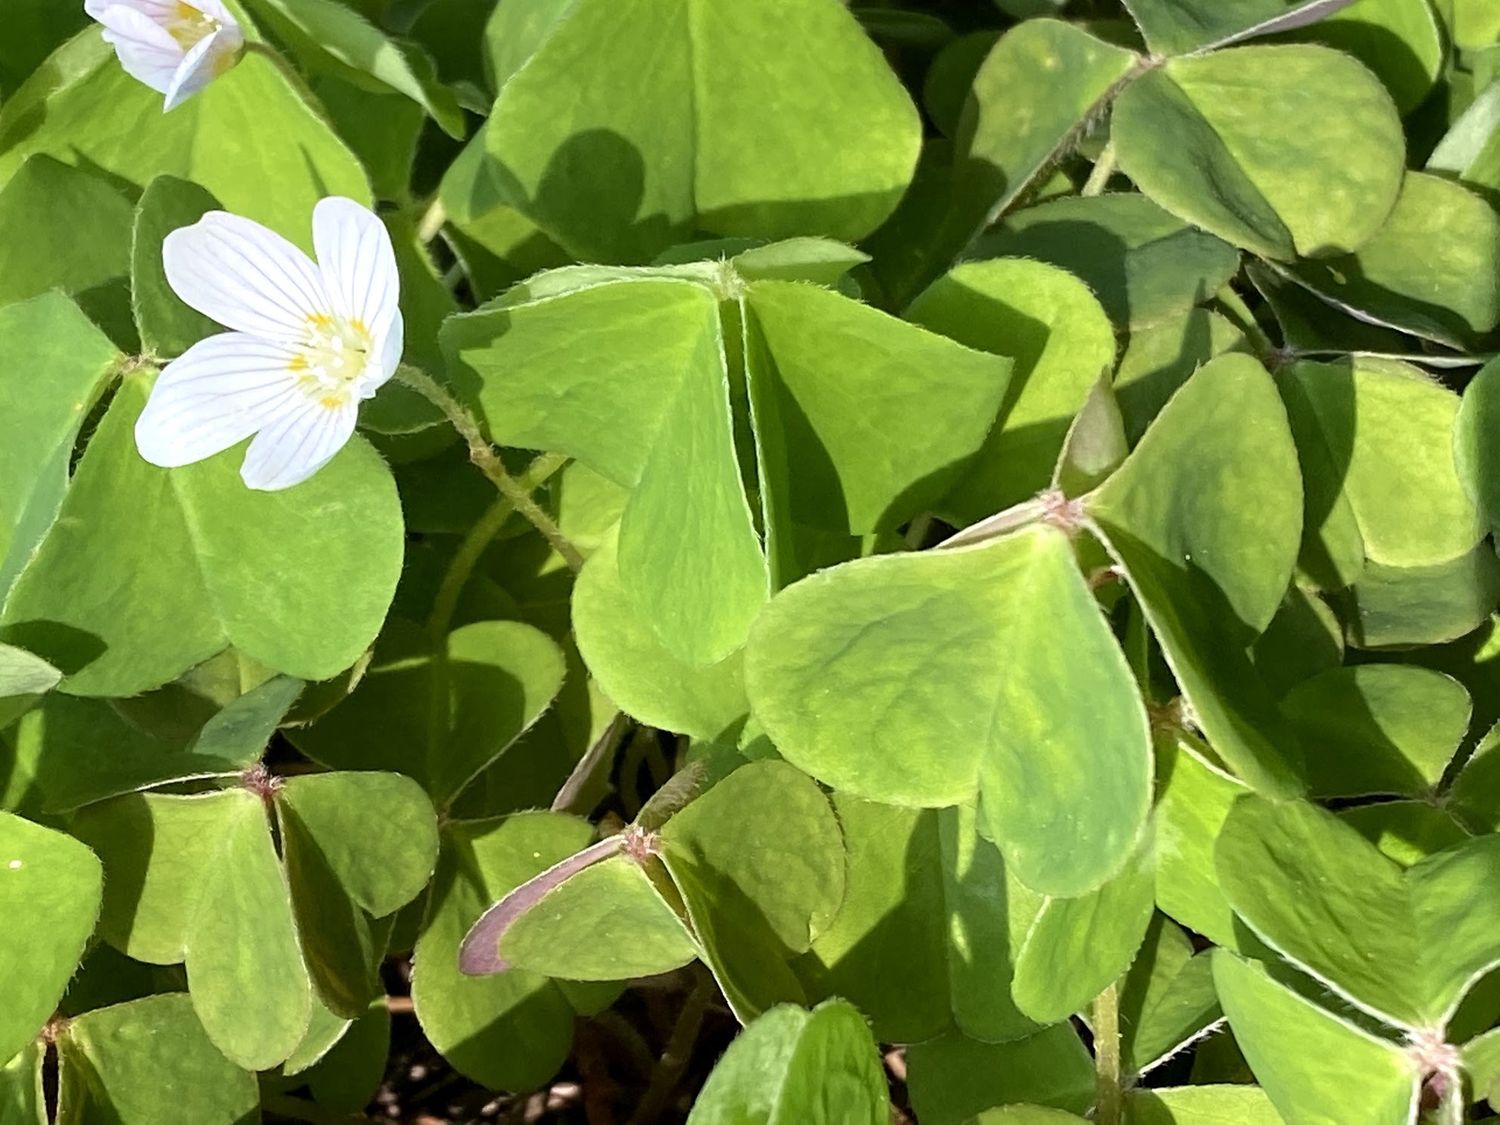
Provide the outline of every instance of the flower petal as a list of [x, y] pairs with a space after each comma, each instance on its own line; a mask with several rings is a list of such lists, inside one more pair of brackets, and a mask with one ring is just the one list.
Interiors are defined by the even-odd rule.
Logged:
[[[190, 5], [206, 15], [216, 20], [225, 28], [231, 28], [238, 31], [240, 26], [236, 18], [220, 0], [187, 0]], [[146, 3], [157, 2], [159, 0], [145, 0]]]
[[165, 29], [136, 7], [114, 3], [90, 9], [89, 14], [104, 26], [103, 39], [113, 46], [123, 69], [132, 77], [158, 92], [166, 93], [183, 58], [183, 51]]
[[347, 442], [353, 433], [357, 417], [357, 400], [351, 398], [340, 406], [327, 406], [317, 399], [303, 397], [295, 407], [290, 407], [262, 429], [251, 443], [241, 468], [241, 478], [252, 489], [270, 491], [288, 488], [309, 478], [330, 461]]
[[231, 55], [238, 48], [230, 43], [233, 33], [221, 30], [213, 32], [197, 42], [186, 54], [174, 73], [166, 91], [164, 111], [171, 111], [208, 85], [227, 65], [226, 55]]
[[362, 321], [374, 339], [382, 339], [398, 308], [400, 282], [389, 232], [373, 212], [348, 198], [331, 197], [320, 200], [313, 212], [313, 239], [324, 287], [334, 301], [337, 311], [346, 319]]
[[360, 397], [368, 399], [393, 376], [401, 360], [404, 344], [404, 321], [398, 309], [385, 337], [377, 343], [378, 352], [367, 366], [360, 383]]
[[178, 0], [85, 0], [85, 10], [88, 15], [96, 20], [100, 19], [103, 11], [113, 8], [133, 10], [147, 17], [154, 23], [164, 28], [178, 16]]
[[163, 263], [170, 286], [185, 303], [229, 328], [269, 339], [293, 342], [306, 338], [310, 317], [327, 315], [333, 310], [316, 268], [302, 251], [279, 235], [254, 221], [216, 210], [205, 214], [196, 224], [170, 232], [163, 243]]
[[295, 354], [282, 346], [238, 333], [225, 333], [200, 341], [163, 370], [135, 427], [137, 447], [145, 461], [163, 467], [176, 467], [202, 460], [239, 443], [282, 413], [289, 405], [308, 401], [290, 367]]

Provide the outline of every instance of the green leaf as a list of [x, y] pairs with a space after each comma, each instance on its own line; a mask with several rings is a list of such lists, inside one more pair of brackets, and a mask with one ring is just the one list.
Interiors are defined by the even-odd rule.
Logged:
[[276, 730], [297, 699], [305, 685], [294, 678], [281, 676], [270, 679], [234, 699], [210, 718], [193, 738], [188, 748], [193, 755], [214, 757], [237, 763], [247, 764], [259, 758], [266, 749]]
[[966, 1125], [972, 1117], [993, 1106], [1020, 1101], [1082, 1113], [1092, 1102], [1094, 1089], [1092, 1061], [1071, 1025], [1061, 1024], [1014, 1042], [988, 1044], [952, 1033], [907, 1048], [908, 1084], [912, 1107], [924, 1125]]
[[1198, 368], [1226, 352], [1248, 350], [1243, 331], [1223, 316], [1207, 308], [1196, 308], [1143, 328], [1133, 328], [1121, 354], [1112, 386], [1123, 416], [1128, 440], [1132, 445], [1139, 442], [1157, 415]]
[[720, 1059], [704, 1085], [688, 1117], [688, 1125], [738, 1125], [754, 1121], [770, 1125], [885, 1125], [892, 1113], [878, 1051], [860, 1012], [844, 1001], [831, 1000], [809, 1011], [789, 1005], [773, 1008], [744, 1029]]
[[76, 968], [98, 917], [103, 868], [90, 850], [68, 836], [7, 813], [0, 813], [0, 909], [10, 921], [0, 936], [0, 962], [14, 968], [8, 977], [6, 1004], [0, 1018], [0, 1057], [9, 1060], [31, 1041], [53, 1013]]
[[549, 891], [505, 930], [499, 945], [500, 956], [513, 967], [570, 980], [621, 980], [667, 972], [692, 960], [699, 954], [686, 926], [650, 875], [633, 858], [617, 855], [583, 868]]
[[1303, 568], [1325, 586], [1345, 586], [1359, 577], [1365, 560], [1393, 568], [1431, 567], [1466, 555], [1484, 535], [1483, 522], [1460, 481], [1452, 447], [1461, 400], [1420, 370], [1402, 363], [1364, 358], [1332, 364], [1298, 362], [1279, 380], [1305, 472], [1307, 518], [1301, 559]]
[[[1123, 658], [1074, 562], [1068, 537], [1043, 525], [970, 549], [860, 560], [809, 578], [781, 593], [760, 617], [747, 651], [746, 682], [755, 715], [785, 758], [839, 790], [892, 803], [934, 807], [966, 801], [981, 792], [989, 829], [1021, 880], [1039, 891], [1081, 895], [1116, 871], [1144, 824], [1150, 769], [1144, 711]], [[912, 755], [911, 747], [945, 747], [943, 754]], [[1055, 830], [1060, 822], [1072, 826], [1062, 838]]]
[[1024, 1014], [1041, 1023], [1060, 1022], [1079, 1011], [1126, 972], [1141, 945], [1154, 910], [1154, 868], [1149, 838], [1128, 861], [1124, 869], [1096, 890], [1076, 898], [1044, 898], [1017, 954], [1013, 990], [1017, 1005]]
[[1354, 254], [1299, 263], [1291, 269], [1292, 276], [1336, 307], [1350, 311], [1360, 318], [1462, 349], [1500, 323], [1500, 217], [1487, 202], [1466, 188], [1438, 177], [1414, 172], [1407, 175], [1395, 207], [1380, 230]]
[[124, 348], [134, 344], [126, 279], [130, 269], [130, 202], [110, 180], [39, 154], [25, 161], [0, 189], [0, 242], [7, 246], [7, 266], [0, 280], [0, 306], [58, 289], [68, 294]]
[[1314, 23], [1354, 0], [1127, 0], [1126, 7], [1139, 27], [1153, 52], [1169, 55], [1184, 54], [1258, 35]]
[[45, 1048], [39, 1041], [32, 1041], [6, 1063], [0, 1065], [0, 1121], [8, 1125], [50, 1125], [43, 1084], [43, 1064]]
[[1431, 4], [1409, 4], [1401, 0], [1358, 0], [1302, 32], [1299, 37], [1313, 39], [1353, 55], [1371, 69], [1386, 86], [1404, 117], [1418, 107], [1427, 97], [1443, 72], [1446, 55], [1443, 26]]
[[1061, 1110], [1029, 1105], [1011, 1105], [985, 1110], [972, 1119], [973, 1125], [1075, 1125], [1088, 1119]]
[[497, 182], [507, 199], [580, 259], [642, 262], [695, 231], [772, 238], [817, 233], [851, 242], [869, 233], [892, 211], [911, 178], [921, 134], [915, 108], [877, 50], [837, 0], [781, 0], [730, 8], [700, 0], [579, 0], [526, 64], [502, 88], [485, 135]]
[[0, 729], [4, 728], [38, 703], [40, 697], [56, 686], [61, 678], [61, 672], [46, 661], [22, 649], [0, 643]]
[[[369, 917], [354, 905], [324, 852], [300, 819], [278, 801], [277, 829], [291, 897], [297, 939], [305, 968], [318, 1002], [313, 1010], [323, 1007], [343, 1020], [350, 1020], [364, 1012], [373, 997], [384, 994], [377, 971], [389, 931], [372, 925]], [[296, 1050], [305, 1050], [313, 1029], [309, 1024]]]
[[259, 1116], [259, 1090], [254, 1076], [227, 1060], [209, 1040], [187, 997], [179, 993], [150, 997], [89, 1012], [73, 1020], [58, 1038], [59, 1080], [58, 1125], [159, 1125], [163, 1122], [190, 1121], [204, 1125], [240, 1125]]
[[[1128, 1111], [1131, 1125], [1283, 1125], [1284, 1120], [1266, 1093], [1257, 1086], [1201, 1085], [1165, 1089], [1133, 1091], [1129, 1096]], [[1206, 969], [1209, 960], [1206, 955], [1201, 959]]]
[[1274, 792], [1293, 792], [1300, 785], [1294, 747], [1278, 736], [1279, 717], [1273, 699], [1248, 660], [1246, 647], [1270, 622], [1290, 584], [1301, 531], [1301, 481], [1290, 431], [1272, 379], [1254, 359], [1228, 354], [1201, 367], [1172, 398], [1125, 464], [1084, 502], [1109, 549], [1123, 567], [1182, 690], [1214, 749], [1250, 784]]
[[1282, 705], [1309, 751], [1306, 760], [1310, 789], [1317, 796], [1357, 796], [1374, 794], [1427, 795], [1435, 788], [1467, 731], [1471, 709], [1469, 694], [1457, 681], [1430, 669], [1392, 664], [1338, 668], [1304, 681], [1286, 696]]
[[[980, 451], [1008, 394], [1020, 389], [1012, 380], [1013, 364], [991, 353], [995, 333], [982, 341], [958, 338], [962, 347], [928, 331], [876, 311], [832, 291], [784, 281], [756, 281], [744, 302], [751, 404], [773, 553], [779, 520], [858, 535], [895, 528], [937, 503]], [[1042, 414], [1051, 403], [1043, 402], [1022, 409]]]
[[291, 777], [277, 793], [278, 809], [294, 818], [323, 855], [336, 877], [356, 904], [376, 918], [387, 916], [411, 901], [426, 886], [436, 863], [438, 847], [437, 825], [430, 803], [415, 782], [393, 773], [351, 772]]
[[214, 321], [183, 303], [169, 284], [162, 261], [162, 245], [169, 232], [193, 224], [209, 211], [221, 209], [217, 198], [197, 184], [165, 174], [149, 182], [136, 207], [131, 254], [131, 304], [143, 348], [161, 357], [181, 356], [193, 343], [222, 330]]
[[1358, 1121], [1371, 1125], [1407, 1125], [1414, 1118], [1420, 1076], [1417, 1065], [1392, 1042], [1376, 1038], [1320, 1008], [1274, 980], [1263, 967], [1221, 950], [1213, 954], [1214, 980], [1235, 1037], [1269, 1098], [1283, 1119], [1292, 1123], [1338, 1120]]
[[1252, 646], [1252, 659], [1274, 694], [1282, 697], [1292, 688], [1317, 675], [1337, 668], [1343, 663], [1345, 651], [1342, 623], [1328, 604], [1301, 585], [1293, 585], [1271, 623]]
[[1372, 649], [1441, 644], [1468, 635], [1485, 624], [1500, 603], [1500, 565], [1493, 547], [1484, 541], [1465, 554], [1454, 559], [1428, 566], [1390, 567], [1371, 562], [1366, 565], [1358, 581], [1342, 600], [1349, 644], [1359, 648]]
[[1490, 46], [1500, 39], [1500, 15], [1481, 0], [1452, 0], [1452, 27], [1455, 44], [1465, 48], [1481, 48]]
[[388, 931], [370, 921], [391, 915], [422, 892], [433, 872], [438, 850], [437, 826], [431, 805], [416, 782], [396, 774], [348, 772], [289, 778], [277, 792], [276, 810], [303, 958], [324, 1003], [347, 1019], [362, 1014], [372, 998], [383, 994], [377, 971]]
[[[193, 181], [214, 195], [228, 210], [266, 224], [306, 249], [310, 249], [310, 213], [318, 198], [341, 194], [367, 204], [370, 200], [369, 182], [355, 159], [272, 60], [250, 54], [173, 113], [161, 112], [161, 95], [126, 74], [93, 28], [62, 46], [0, 111], [0, 184], [10, 179], [28, 156], [41, 152], [143, 188], [158, 175], [169, 174]], [[267, 176], [274, 176], [275, 191], [266, 190]]]
[[427, 918], [415, 952], [412, 995], [423, 1033], [455, 1068], [473, 1080], [501, 1089], [529, 1089], [543, 1084], [566, 1059], [572, 1040], [574, 1010], [559, 986], [542, 975], [519, 969], [483, 977], [463, 976], [459, 970], [459, 947], [467, 931], [491, 903], [588, 843], [592, 833], [585, 821], [554, 814], [533, 811], [499, 820], [451, 823], [445, 827]]
[[185, 964], [193, 1005], [211, 1039], [226, 1057], [247, 1069], [261, 1070], [285, 1060], [301, 1040], [310, 1018], [313, 991], [298, 946], [288, 882], [273, 845], [263, 802], [254, 793], [233, 790], [206, 867], [196, 873], [204, 883], [183, 905], [191, 903], [192, 914], [186, 939]]
[[[1019, 1012], [1011, 995], [1012, 965], [1041, 900], [1007, 872], [997, 848], [977, 832], [973, 805], [947, 810], [908, 810], [835, 793], [834, 802], [848, 853], [847, 889], [842, 907], [795, 968], [812, 995], [843, 995], [866, 1013], [881, 1041], [916, 1042], [935, 1036], [955, 1023], [968, 1034], [985, 1041], [1017, 1039], [1037, 1031], [1037, 1026]], [[882, 967], [897, 961], [906, 967], [901, 973], [887, 973]]]
[[1492, 361], [1479, 372], [1465, 389], [1453, 431], [1454, 457], [1459, 478], [1491, 532], [1500, 532], [1500, 457], [1488, 436], [1500, 431], [1500, 361]]
[[421, 105], [396, 92], [378, 92], [331, 74], [309, 75], [311, 87], [340, 138], [353, 152], [368, 173], [376, 199], [404, 200], [411, 194], [410, 185], [419, 139], [429, 118]]
[[0, 383], [0, 404], [6, 419], [5, 441], [0, 442], [0, 476], [8, 483], [0, 493], [0, 603], [57, 514], [67, 487], [70, 457], [79, 428], [120, 354], [65, 296], [50, 293], [0, 309], [0, 359], [8, 368], [25, 364], [25, 379], [9, 378]]
[[1484, 892], [1500, 871], [1500, 836], [1480, 837], [1403, 869], [1383, 856], [1354, 829], [1333, 816], [1301, 801], [1277, 804], [1250, 796], [1237, 803], [1226, 821], [1216, 851], [1219, 879], [1237, 914], [1264, 940], [1364, 1009], [1401, 1028], [1443, 1027], [1472, 983], [1500, 960], [1500, 937], [1492, 898]]
[[801, 1002], [806, 998], [786, 962], [792, 955], [806, 952], [814, 938], [830, 924], [844, 897], [844, 847], [838, 823], [822, 791], [810, 779], [782, 761], [764, 761], [740, 767], [670, 819], [662, 832], [662, 859], [682, 896], [704, 956], [740, 1021], [745, 1023], [781, 1000]]
[[58, 521], [13, 589], [4, 611], [5, 639], [30, 647], [68, 673], [61, 690], [84, 695], [128, 695], [160, 685], [232, 643], [249, 657], [307, 681], [328, 678], [352, 664], [373, 639], [387, 611], [401, 566], [403, 537], [399, 505], [388, 471], [370, 448], [357, 439], [311, 480], [285, 493], [252, 493], [239, 481], [237, 449], [180, 470], [162, 470], [147, 464], [134, 448], [133, 427], [150, 388], [148, 375], [127, 377], [79, 465]]
[[1153, 200], [1184, 220], [1261, 256], [1279, 260], [1353, 252], [1374, 237], [1395, 204], [1402, 180], [1404, 139], [1396, 109], [1375, 77], [1349, 57], [1316, 45], [1248, 46], [1168, 61], [1128, 86], [1116, 102], [1112, 128], [1121, 169]]
[[383, 769], [406, 774], [422, 783], [438, 806], [449, 805], [476, 776], [501, 757], [555, 700], [564, 679], [564, 657], [554, 640], [534, 627], [514, 621], [479, 621], [450, 632], [444, 653], [436, 653], [425, 630], [395, 618], [384, 629], [370, 667], [354, 692], [313, 724], [288, 733], [301, 751], [333, 769]]
[[[1105, 42], [1074, 25], [1048, 19], [1028, 20], [1006, 32], [981, 65], [955, 139], [954, 194], [944, 236], [954, 256], [1016, 202], [1071, 144], [1085, 123], [1138, 62], [1136, 54]], [[1016, 113], [1018, 104], [1030, 107], [1028, 113]]]
[[1463, 1067], [1470, 1077], [1477, 1097], [1481, 1091], [1492, 1106], [1500, 1095], [1500, 1029], [1496, 1029], [1477, 1037], [1464, 1045], [1462, 1055]]
[[961, 525], [972, 523], [1034, 495], [1049, 484], [1071, 420], [1080, 411], [1091, 388], [1114, 366], [1115, 340], [1111, 325], [1086, 285], [1068, 273], [1042, 263], [1017, 259], [964, 263], [924, 290], [906, 311], [905, 317], [974, 349], [1014, 357], [1009, 380], [987, 441], [962, 479], [949, 489], [941, 507]]
[[660, 833], [671, 861], [685, 857], [731, 884], [737, 908], [754, 913], [789, 953], [805, 953], [816, 936], [828, 927], [844, 898], [844, 854], [839, 825], [821, 789], [802, 773], [781, 761], [763, 761], [740, 767], [670, 819]]
[[391, 1017], [383, 996], [369, 1008], [307, 1073], [308, 1089], [317, 1105], [337, 1112], [356, 1114], [378, 1094], [391, 1050]]
[[188, 753], [137, 730], [106, 702], [52, 694], [8, 730], [0, 732], [0, 806], [28, 813], [63, 814], [92, 802], [168, 782], [234, 774], [251, 764], [265, 749], [265, 741], [208, 742]]
[[626, 713], [651, 726], [685, 734], [696, 739], [713, 740], [726, 734], [742, 720], [749, 710], [743, 686], [742, 657], [738, 650], [714, 665], [698, 666], [686, 663], [669, 651], [628, 597], [620, 581], [613, 536], [590, 557], [573, 589], [572, 620], [580, 653], [605, 693]]
[[1238, 271], [1239, 254], [1234, 247], [1170, 214], [1146, 197], [1132, 192], [1085, 197], [1064, 197], [1016, 212], [975, 244], [975, 255], [987, 257], [1023, 257], [1049, 262], [1072, 272], [1090, 287], [1114, 323], [1134, 330], [1180, 315], [1219, 290]]
[[195, 1011], [218, 1048], [246, 1069], [263, 1069], [287, 1059], [302, 1038], [311, 1012], [311, 990], [297, 942], [287, 881], [276, 856], [262, 799], [242, 788], [191, 797], [132, 795], [90, 807], [75, 818], [74, 833], [96, 850], [105, 867], [105, 892], [99, 927], [101, 936], [131, 957], [160, 965], [185, 961]]
[[452, 91], [439, 82], [431, 59], [418, 47], [392, 39], [353, 10], [334, 0], [250, 0], [249, 6], [300, 51], [327, 65], [330, 61], [350, 77], [367, 76], [383, 86], [398, 91], [423, 108], [446, 133], [461, 140], [467, 131], [462, 111]]
[[[724, 355], [716, 301], [707, 289], [687, 281], [662, 279], [608, 282], [559, 296], [453, 318], [443, 329], [443, 347], [460, 397], [478, 406], [493, 438], [502, 444], [564, 452], [633, 492], [622, 519], [618, 555], [623, 588], [669, 649], [691, 664], [716, 663], [738, 647], [766, 592], [765, 567], [734, 453]], [[593, 357], [615, 357], [603, 367]]]
[[1340, 818], [1358, 831], [1386, 857], [1404, 867], [1408, 867], [1436, 853], [1467, 842], [1471, 837], [1451, 814], [1422, 800], [1388, 801], [1344, 809], [1339, 812]]
[[498, 90], [533, 56], [572, 8], [575, 0], [506, 0], [494, 7], [485, 25], [484, 34], [485, 57], [491, 89]]
[[1052, 486], [1070, 498], [1090, 491], [1115, 471], [1128, 455], [1129, 447], [1119, 406], [1106, 373], [1091, 389], [1081, 409], [1070, 424], [1052, 476]]
[[1500, 752], [1500, 726], [1491, 728], [1482, 738], [1452, 784], [1449, 795], [1450, 808], [1467, 824], [1476, 831], [1493, 832], [1500, 829]]
[[1211, 761], [1211, 750], [1188, 734], [1167, 729], [1156, 736], [1161, 788], [1155, 825], [1157, 841], [1157, 903], [1164, 912], [1184, 926], [1202, 934], [1218, 945], [1238, 950], [1237, 924], [1231, 907], [1222, 890], [1214, 862], [1214, 848], [1230, 809], [1247, 787]]
[[1212, 977], [1210, 954], [1194, 955], [1191, 939], [1171, 922], [1159, 916], [1152, 920], [1142, 947], [1123, 982], [1120, 997], [1120, 1019], [1123, 1063], [1129, 1073], [1139, 1074], [1155, 1068], [1211, 1028], [1221, 1015]]

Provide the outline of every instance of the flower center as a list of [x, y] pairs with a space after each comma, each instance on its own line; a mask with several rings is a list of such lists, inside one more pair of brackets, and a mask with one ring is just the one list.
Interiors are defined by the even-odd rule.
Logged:
[[185, 53], [205, 37], [219, 30], [222, 26], [218, 20], [182, 0], [177, 1], [172, 15], [165, 25], [165, 29]]
[[369, 328], [359, 319], [348, 320], [325, 314], [314, 314], [308, 318], [309, 332], [290, 365], [303, 388], [331, 409], [347, 402], [366, 368], [373, 343]]

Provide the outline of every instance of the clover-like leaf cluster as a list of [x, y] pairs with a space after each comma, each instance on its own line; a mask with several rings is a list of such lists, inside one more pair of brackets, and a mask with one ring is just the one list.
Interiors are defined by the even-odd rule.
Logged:
[[[818, 1125], [1460, 1125], [1500, 1109], [1500, 4], [1465, 0], [0, 0], [0, 1124], [195, 1125], [361, 1120]], [[340, 419], [271, 433], [277, 472], [246, 462], [246, 444], [319, 406]]]

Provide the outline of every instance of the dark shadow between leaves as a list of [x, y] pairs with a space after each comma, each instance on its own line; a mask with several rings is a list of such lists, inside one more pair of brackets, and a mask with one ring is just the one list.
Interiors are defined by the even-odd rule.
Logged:
[[1342, 496], [1352, 458], [1358, 421], [1353, 364], [1347, 359], [1320, 368], [1315, 377], [1325, 380], [1336, 393], [1333, 417], [1317, 410], [1298, 380], [1279, 374], [1277, 384], [1285, 405], [1304, 484], [1304, 513], [1299, 565], [1323, 588], [1338, 588], [1343, 585], [1338, 568], [1319, 532], [1331, 517]]
[[0, 631], [0, 640], [35, 653], [69, 676], [74, 675], [86, 668], [106, 652], [107, 646], [101, 637], [66, 623], [46, 620], [33, 620], [8, 623]]
[[1175, 357], [1123, 385], [1115, 384], [1114, 391], [1124, 421], [1127, 441], [1132, 448], [1138, 443], [1156, 417], [1176, 392], [1200, 366], [1212, 358], [1212, 323], [1209, 312], [1198, 307], [1209, 297], [1200, 282], [1192, 307], [1186, 314], [1184, 331]]
[[580, 216], [588, 216], [589, 227], [599, 233], [588, 240], [593, 244], [569, 246], [580, 259], [610, 264], [647, 264], [661, 251], [692, 236], [692, 225], [673, 221], [663, 214], [639, 216], [645, 192], [646, 168], [641, 154], [632, 141], [610, 129], [590, 129], [571, 135], [553, 154], [533, 195], [495, 152], [487, 151], [487, 174], [474, 176], [470, 205], [488, 202], [491, 197], [510, 204], [559, 241], [568, 242], [555, 232]]

